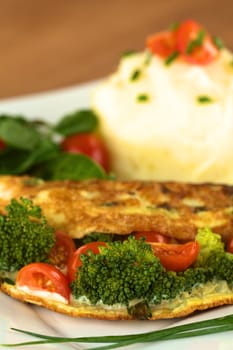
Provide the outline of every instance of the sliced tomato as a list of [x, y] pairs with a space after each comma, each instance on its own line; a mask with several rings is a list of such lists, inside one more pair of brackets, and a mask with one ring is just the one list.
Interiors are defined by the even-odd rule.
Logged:
[[79, 248], [71, 255], [69, 260], [68, 263], [68, 277], [69, 281], [73, 281], [75, 278], [76, 273], [78, 266], [79, 268], [82, 264], [81, 258], [80, 258], [82, 254], [87, 254], [89, 250], [90, 251], [91, 251], [95, 254], [99, 254], [99, 246], [106, 246], [106, 243], [104, 242], [91, 242], [84, 245]]
[[107, 173], [110, 169], [109, 160], [109, 155], [106, 146], [102, 140], [98, 135], [91, 133], [77, 133], [79, 134], [74, 134], [67, 137], [62, 141], [61, 146], [62, 150], [66, 152], [73, 153], [79, 153], [84, 154], [88, 156], [103, 167]]
[[56, 241], [54, 246], [51, 250], [49, 256], [49, 262], [54, 265], [58, 267], [59, 269], [63, 269], [66, 267], [69, 258], [76, 249], [76, 248], [75, 244], [72, 238], [66, 234], [62, 232], [58, 231], [57, 233], [56, 231]]
[[162, 265], [168, 270], [179, 272], [185, 270], [194, 263], [198, 255], [199, 251], [199, 246], [198, 242], [192, 241], [194, 242], [190, 242], [183, 244], [177, 244], [155, 243], [150, 243], [154, 252], [155, 256], [159, 258]]
[[23, 267], [18, 273], [16, 279], [16, 286], [26, 286], [30, 289], [50, 292], [53, 293], [58, 293], [68, 301], [70, 297], [70, 291], [67, 279], [63, 273], [55, 267], [51, 265], [46, 263], [42, 263], [38, 262], [39, 263], [32, 263]]
[[[204, 65], [209, 63], [213, 61], [218, 55], [219, 51], [213, 42], [209, 34], [205, 32], [201, 25], [195, 21], [191, 20], [187, 20], [182, 22], [178, 28], [176, 33], [177, 37], [177, 44], [178, 50], [186, 61], [195, 64]], [[196, 41], [201, 32], [202, 30], [204, 33], [203, 39], [200, 45], [195, 45], [191, 48], [189, 53], [188, 50], [191, 44]]]
[[0, 150], [1, 150], [5, 149], [6, 145], [5, 143], [1, 138], [0, 141]]
[[146, 45], [147, 47], [152, 53], [157, 54], [162, 57], [166, 58], [176, 51], [177, 51], [177, 44], [176, 31], [165, 31], [150, 36], [147, 38]]
[[134, 235], [135, 239], [139, 239], [143, 237], [144, 237], [146, 242], [155, 242], [166, 243], [170, 243], [171, 239], [170, 237], [163, 235], [155, 231], [137, 231], [139, 232], [135, 232]]
[[233, 238], [232, 238], [228, 240], [226, 247], [227, 252], [232, 253], [233, 255]]

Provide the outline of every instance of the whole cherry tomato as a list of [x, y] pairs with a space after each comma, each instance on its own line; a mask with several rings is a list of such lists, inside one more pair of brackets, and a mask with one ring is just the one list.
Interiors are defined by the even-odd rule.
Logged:
[[16, 279], [16, 286], [26, 286], [30, 289], [41, 291], [45, 291], [60, 294], [68, 303], [70, 296], [70, 291], [67, 278], [65, 276], [60, 270], [50, 264], [37, 262], [39, 263], [32, 263], [23, 267], [18, 273]]
[[87, 155], [100, 165], [108, 172], [110, 167], [109, 162], [109, 155], [106, 147], [104, 143], [101, 138], [97, 135], [92, 133], [77, 133], [79, 134], [74, 134], [67, 137], [62, 141], [61, 145], [61, 149], [66, 152], [73, 153], [79, 153]]
[[199, 246], [198, 242], [194, 241], [183, 244], [177, 244], [155, 243], [149, 243], [152, 247], [154, 254], [159, 258], [162, 265], [168, 270], [178, 272], [183, 271], [193, 264], [197, 257], [199, 252]]
[[78, 267], [80, 267], [82, 264], [80, 257], [83, 254], [87, 254], [89, 250], [90, 251], [91, 251], [95, 254], [99, 254], [99, 246], [106, 246], [106, 243], [104, 242], [91, 242], [84, 245], [79, 248], [71, 255], [69, 260], [68, 263], [68, 277], [71, 282], [75, 279], [76, 272]]

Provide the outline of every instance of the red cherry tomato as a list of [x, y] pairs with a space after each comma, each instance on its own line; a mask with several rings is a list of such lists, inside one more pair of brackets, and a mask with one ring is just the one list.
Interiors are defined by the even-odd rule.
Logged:
[[106, 243], [104, 242], [91, 242], [84, 245], [79, 248], [71, 255], [69, 260], [68, 263], [68, 275], [69, 281], [73, 281], [75, 278], [76, 273], [78, 266], [79, 268], [82, 264], [82, 262], [80, 258], [81, 254], [87, 254], [89, 250], [90, 251], [91, 251], [95, 254], [99, 254], [99, 246], [106, 246]]
[[61, 146], [62, 150], [66, 152], [73, 153], [79, 153], [84, 154], [88, 156], [98, 163], [108, 172], [109, 170], [109, 155], [105, 145], [103, 141], [96, 135], [92, 133], [80, 133], [78, 134], [74, 134], [69, 136], [62, 141]]
[[155, 243], [150, 243], [154, 252], [155, 256], [159, 258], [162, 265], [168, 270], [174, 271], [178, 272], [186, 270], [190, 266], [191, 266], [196, 259], [198, 255], [199, 251], [199, 246], [198, 242], [192, 241], [194, 242], [190, 242], [183, 244], [177, 244]]
[[64, 274], [55, 267], [49, 264], [45, 263], [32, 263], [25, 266], [18, 272], [16, 279], [16, 286], [26, 286], [30, 289], [36, 290], [40, 290], [59, 294], [67, 300], [65, 301], [69, 301], [70, 295], [70, 291], [67, 279]]
[[180, 24], [177, 30], [177, 44], [179, 52], [181, 53], [184, 59], [188, 62], [195, 64], [205, 65], [213, 61], [217, 56], [219, 52], [218, 48], [214, 44], [209, 34], [205, 32], [201, 45], [194, 45], [189, 54], [187, 51], [189, 46], [191, 42], [195, 41], [200, 33], [203, 29], [200, 24], [195, 21], [191, 20], [186, 20]]
[[5, 149], [6, 145], [5, 143], [1, 138], [0, 141], [0, 150], [1, 150]]
[[227, 252], [232, 253], [233, 255], [233, 238], [232, 238], [228, 240], [226, 247]]
[[155, 231], [141, 231], [134, 233], [134, 235], [135, 239], [139, 239], [143, 237], [144, 237], [146, 242], [155, 242], [166, 243], [170, 243], [171, 240], [170, 237], [163, 235]]
[[72, 238], [66, 234], [62, 232], [56, 232], [56, 241], [54, 246], [51, 250], [49, 255], [49, 259], [50, 263], [56, 266], [61, 269], [65, 268], [68, 262], [69, 258], [76, 249], [76, 247]]
[[152, 52], [161, 56], [165, 58], [169, 56], [176, 51], [177, 51], [177, 43], [176, 32], [174, 31], [165, 31], [153, 35], [148, 37], [146, 44], [147, 48]]

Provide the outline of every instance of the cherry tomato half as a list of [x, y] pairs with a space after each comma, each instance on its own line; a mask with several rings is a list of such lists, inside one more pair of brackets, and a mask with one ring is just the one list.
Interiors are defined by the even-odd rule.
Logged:
[[70, 297], [70, 291], [67, 279], [64, 274], [55, 267], [51, 265], [46, 263], [42, 263], [38, 262], [39, 263], [32, 263], [23, 267], [18, 273], [16, 279], [16, 286], [26, 286], [31, 289], [36, 290], [41, 290], [53, 293], [57, 293], [59, 294], [68, 301]]
[[137, 240], [143, 237], [144, 237], [146, 242], [155, 242], [166, 243], [170, 243], [171, 240], [170, 237], [163, 235], [155, 231], [139, 231], [135, 233], [134, 232], [134, 236]]
[[0, 141], [0, 150], [1, 150], [5, 149], [6, 145], [5, 143], [1, 138]]
[[110, 169], [109, 168], [109, 155], [106, 147], [103, 141], [96, 134], [90, 133], [80, 133], [74, 134], [69, 136], [62, 141], [61, 146], [62, 150], [66, 152], [73, 153], [79, 153], [87, 155], [104, 168], [107, 173]]
[[56, 232], [56, 241], [54, 246], [51, 250], [49, 255], [49, 259], [50, 263], [56, 266], [60, 269], [64, 269], [66, 267], [69, 258], [76, 249], [75, 243], [74, 242], [72, 238], [66, 234], [60, 231]]
[[165, 31], [149, 36], [147, 39], [146, 45], [149, 50], [155, 54], [157, 54], [165, 58], [169, 56], [176, 51], [177, 51], [177, 43], [176, 32], [174, 31]]
[[186, 20], [180, 24], [177, 30], [177, 41], [178, 51], [182, 54], [184, 59], [188, 62], [195, 64], [205, 65], [213, 61], [217, 56], [219, 52], [218, 48], [214, 44], [209, 34], [204, 31], [204, 36], [201, 45], [194, 45], [189, 54], [187, 51], [189, 46], [191, 42], [195, 41], [200, 33], [203, 29], [200, 24], [195, 21], [191, 20]]
[[198, 242], [192, 241], [194, 242], [190, 242], [183, 244], [177, 244], [155, 243], [150, 243], [154, 252], [155, 256], [159, 258], [162, 265], [168, 270], [178, 272], [186, 270], [190, 266], [191, 266], [196, 259], [198, 255], [199, 251], [199, 246]]
[[79, 268], [82, 264], [82, 262], [80, 258], [81, 254], [87, 254], [88, 251], [92, 251], [94, 254], [98, 254], [99, 252], [99, 246], [106, 246], [106, 243], [104, 242], [91, 242], [84, 245], [79, 248], [71, 255], [69, 260], [68, 263], [68, 277], [69, 281], [73, 281], [75, 278], [76, 273], [78, 266]]
[[233, 254], [233, 238], [232, 238], [228, 240], [226, 247], [226, 251]]

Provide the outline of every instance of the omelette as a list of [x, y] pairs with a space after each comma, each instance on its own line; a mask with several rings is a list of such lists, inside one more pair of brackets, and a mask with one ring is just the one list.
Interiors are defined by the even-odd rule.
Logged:
[[[156, 231], [182, 244], [186, 242], [194, 241], [199, 229], [206, 227], [221, 235], [223, 242], [226, 242], [233, 237], [233, 188], [227, 185], [207, 184], [195, 184], [172, 182], [98, 180], [76, 181], [45, 181], [27, 176], [0, 176], [0, 212], [4, 215], [6, 211], [5, 206], [9, 204], [12, 198], [17, 199], [24, 197], [29, 199], [41, 208], [49, 224], [56, 230], [64, 231], [74, 239], [81, 239], [95, 232], [125, 236], [140, 231]], [[101, 302], [93, 304], [84, 298], [77, 299], [71, 298], [69, 302], [65, 303], [58, 299], [49, 297], [42, 293], [35, 293], [29, 289], [22, 289], [3, 278], [0, 281], [0, 289], [5, 293], [16, 299], [26, 302], [39, 305], [58, 312], [77, 317], [84, 317], [111, 320], [128, 320], [138, 318], [135, 314], [130, 313], [127, 304], [106, 305]], [[183, 317], [196, 311], [233, 303], [233, 288], [225, 280], [214, 280], [196, 286], [191, 292], [184, 291], [172, 299], [164, 300], [151, 306], [151, 314], [147, 319], [153, 320], [165, 318]]]

